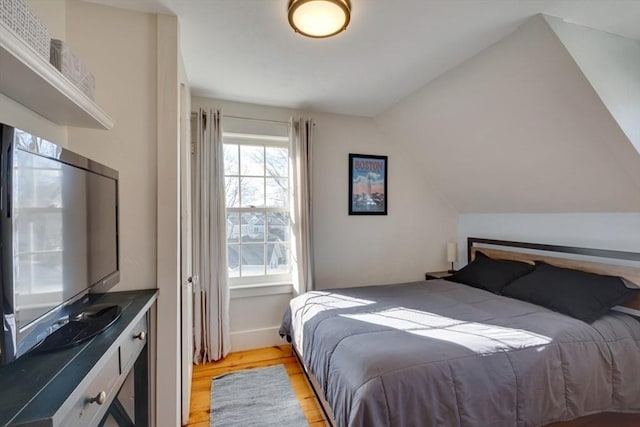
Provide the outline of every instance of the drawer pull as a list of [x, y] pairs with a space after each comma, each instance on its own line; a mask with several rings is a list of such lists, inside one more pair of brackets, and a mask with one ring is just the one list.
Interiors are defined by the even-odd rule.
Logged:
[[104, 391], [102, 391], [99, 393], [94, 397], [90, 399], [89, 398], [89, 403], [97, 403], [98, 405], [102, 405], [105, 403], [106, 399], [106, 392]]
[[135, 335], [134, 336], [135, 339], [144, 340], [145, 340], [146, 336], [146, 333], [143, 331]]

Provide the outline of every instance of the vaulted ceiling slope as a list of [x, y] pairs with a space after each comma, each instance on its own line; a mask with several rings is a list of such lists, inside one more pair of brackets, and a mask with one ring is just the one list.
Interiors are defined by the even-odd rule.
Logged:
[[[556, 20], [550, 25], [545, 16], [537, 15], [527, 21], [513, 33], [428, 84], [376, 118], [377, 124], [389, 139], [420, 158], [430, 180], [460, 213], [640, 212], [640, 156], [614, 116], [616, 108], [608, 109], [570, 53], [572, 43], [563, 44], [553, 28], [570, 25]], [[606, 63], [597, 62], [602, 74], [598, 80], [602, 87], [608, 87]], [[618, 106], [625, 103], [619, 100], [622, 88], [617, 88], [610, 97]], [[637, 85], [640, 73], [625, 76]], [[614, 66], [621, 74], [626, 65], [621, 61]], [[635, 97], [636, 121], [640, 98]], [[611, 48], [611, 43], [603, 43], [602, 48]], [[627, 109], [632, 103], [626, 97]]]
[[547, 22], [567, 49], [605, 105], [609, 110], [636, 149], [640, 152], [640, 41], [600, 31], [584, 26], [568, 24], [556, 17], [544, 16]]

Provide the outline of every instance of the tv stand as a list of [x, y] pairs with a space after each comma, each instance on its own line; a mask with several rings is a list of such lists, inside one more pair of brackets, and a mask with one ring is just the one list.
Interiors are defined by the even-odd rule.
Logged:
[[[150, 310], [157, 297], [157, 290], [143, 290], [139, 291], [106, 293], [97, 297], [96, 303], [121, 307], [121, 318], [100, 334], [79, 344], [57, 351], [44, 352], [34, 351], [5, 366], [0, 367], [0, 426], [31, 426], [98, 427], [106, 424], [107, 419], [119, 426], [148, 426], [150, 422], [149, 413], [150, 391], [148, 367], [151, 348]], [[133, 382], [133, 402], [122, 398], [123, 384]]]

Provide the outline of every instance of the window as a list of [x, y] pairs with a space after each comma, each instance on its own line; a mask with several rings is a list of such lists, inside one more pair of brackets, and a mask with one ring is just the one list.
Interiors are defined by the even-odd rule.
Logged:
[[224, 148], [225, 182], [227, 217], [227, 229], [228, 269], [231, 286], [276, 283], [291, 280], [290, 245], [289, 188], [288, 137], [242, 134], [225, 132], [223, 136]]

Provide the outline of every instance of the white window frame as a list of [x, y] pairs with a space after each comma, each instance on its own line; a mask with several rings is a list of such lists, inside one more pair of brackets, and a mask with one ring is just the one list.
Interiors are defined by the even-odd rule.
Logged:
[[[268, 286], [288, 285], [292, 284], [291, 239], [291, 230], [289, 230], [288, 250], [289, 260], [289, 272], [285, 274], [266, 274], [267, 262], [265, 258], [265, 275], [238, 277], [229, 277], [229, 287], [237, 289], [247, 289], [253, 286]], [[233, 144], [241, 146], [275, 147], [286, 148], [289, 152], [289, 138], [284, 136], [261, 135], [230, 132], [223, 132], [223, 144]], [[263, 214], [265, 218], [265, 227], [267, 227], [266, 217], [270, 213], [285, 213], [290, 214], [291, 193], [290, 189], [291, 183], [291, 172], [288, 164], [287, 169], [288, 189], [287, 193], [288, 201], [287, 206], [282, 208], [266, 207], [241, 207], [242, 201], [238, 200], [239, 207], [226, 207], [227, 213], [237, 213], [241, 219], [243, 213], [254, 213]], [[225, 175], [225, 179], [229, 177], [245, 177], [249, 178], [256, 177], [263, 178], [267, 177], [266, 173], [260, 176], [256, 175], [241, 175], [241, 161], [239, 156], [238, 161], [239, 175]], [[240, 234], [237, 245], [241, 247], [245, 245], [264, 245], [266, 256], [267, 246], [274, 243], [265, 239], [264, 243], [243, 243]], [[239, 267], [242, 272], [242, 260], [240, 251], [238, 262]], [[228, 246], [237, 244], [228, 242], [225, 235], [225, 242]], [[264, 193], [266, 196], [266, 178]], [[227, 269], [229, 268], [227, 258]], [[292, 222], [289, 221], [289, 228]]]

